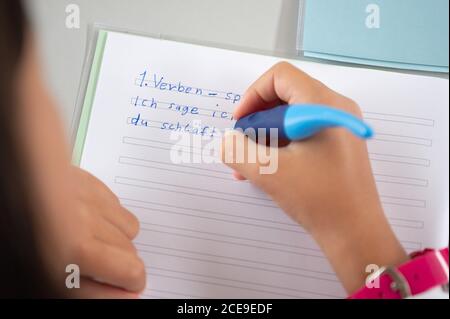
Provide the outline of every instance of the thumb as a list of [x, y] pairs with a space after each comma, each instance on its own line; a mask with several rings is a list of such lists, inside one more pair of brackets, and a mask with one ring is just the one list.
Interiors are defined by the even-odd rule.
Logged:
[[253, 183], [263, 188], [268, 179], [267, 177], [276, 173], [278, 168], [278, 157], [279, 149], [276, 147], [272, 147], [256, 142], [239, 131], [235, 130], [229, 130], [231, 131], [226, 131], [222, 141], [221, 154], [222, 161], [231, 168], [234, 169], [237, 175], [249, 180]]

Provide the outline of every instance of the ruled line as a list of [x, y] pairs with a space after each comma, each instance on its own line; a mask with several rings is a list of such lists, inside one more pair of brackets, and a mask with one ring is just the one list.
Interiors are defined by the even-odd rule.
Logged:
[[[317, 271], [305, 268], [278, 264], [235, 257], [218, 255], [207, 253], [176, 248], [165, 247], [152, 244], [144, 243], [136, 241], [135, 244], [151, 248], [155, 248], [160, 249], [190, 254], [194, 255], [199, 255], [205, 257], [209, 257], [225, 259], [226, 262], [208, 259], [199, 259], [195, 257], [186, 256], [180, 255], [167, 255], [171, 256], [190, 259], [209, 262], [241, 267], [252, 269], [257, 269], [265, 271], [273, 272], [277, 272], [270, 269], [264, 268], [255, 268], [262, 265], [279, 268], [292, 270], [297, 271], [313, 273], [318, 273]], [[285, 272], [286, 274], [290, 274], [302, 277], [317, 279], [334, 282], [338, 282], [334, 275], [333, 278], [328, 278], [308, 275], [295, 272]], [[231, 263], [230, 264], [230, 260], [239, 262], [243, 262], [252, 264], [256, 264], [256, 267], [241, 264]], [[139, 247], [138, 251], [146, 251], [140, 248]], [[154, 251], [147, 251], [149, 252], [154, 253]], [[322, 274], [328, 276], [330, 274]]]
[[248, 247], [261, 249], [278, 252], [294, 254], [295, 255], [311, 257], [317, 257], [322, 258], [322, 256], [309, 254], [281, 249], [277, 249], [266, 247], [242, 243], [238, 243], [222, 240], [213, 239], [202, 237], [188, 235], [170, 232], [163, 231], [141, 227], [141, 230], [160, 233], [175, 236], [188, 238], [201, 240], [206, 241], [218, 242], [218, 243], [241, 246], [246, 246]]
[[425, 138], [420, 138], [412, 136], [404, 135], [390, 134], [377, 132], [373, 139], [374, 140], [382, 141], [386, 142], [399, 143], [417, 145], [429, 147], [432, 147], [433, 142], [431, 139]]
[[[161, 170], [165, 170], [180, 173], [188, 174], [196, 176], [200, 176], [223, 179], [224, 180], [236, 181], [231, 175], [231, 170], [208, 169], [208, 168], [194, 166], [192, 165], [176, 164], [168, 162], [158, 161], [126, 156], [119, 156], [119, 163], [132, 166], [143, 167]], [[427, 187], [429, 183], [428, 180], [424, 179], [394, 175], [382, 174], [374, 173], [375, 180], [378, 182], [394, 184]], [[178, 170], [169, 169], [150, 165], [142, 164], [139, 162], [149, 163], [153, 163], [155, 164], [178, 168], [178, 167], [183, 168], [220, 174], [231, 177], [223, 177], [209, 174], [202, 174]]]
[[283, 231], [300, 234], [304, 235], [307, 233], [301, 230], [291, 230], [282, 228], [278, 228], [270, 226], [254, 224], [255, 223], [249, 223], [233, 221], [224, 219], [209, 217], [177, 212], [165, 210], [149, 208], [149, 207], [126, 204], [124, 205], [127, 207], [132, 208], [145, 209], [143, 210], [153, 211], [172, 214], [180, 215], [199, 218], [216, 221], [242, 225], [255, 227], [260, 228], [270, 229], [274, 230]]
[[[150, 288], [145, 291], [150, 293], [153, 292], [157, 292], [165, 294], [171, 294], [180, 296], [184, 296], [188, 298], [205, 299], [209, 299], [210, 297], [201, 296], [189, 294], [184, 294], [179, 292], [175, 292], [167, 290], [163, 290], [159, 289]], [[156, 270], [156, 267], [151, 267], [151, 268], [155, 268]], [[150, 267], [147, 267], [145, 268], [149, 268]]]
[[[262, 207], [275, 208], [279, 207], [275, 205], [270, 205], [239, 200], [231, 198], [220, 197], [195, 193], [185, 191], [173, 190], [132, 183], [121, 182], [120, 179], [125, 177], [116, 176], [114, 180], [115, 184], [135, 187], [142, 188], [171, 193], [175, 192], [178, 194], [182, 194], [197, 197], [214, 199], [221, 200], [229, 202], [230, 200], [238, 203], [256, 206]], [[420, 200], [404, 198], [381, 195], [380, 197], [382, 204], [402, 206], [409, 207], [426, 208], [426, 203], [424, 200]], [[244, 195], [234, 195], [240, 197], [238, 196], [244, 197]], [[158, 181], [153, 183], [158, 184]], [[185, 189], [180, 186], [177, 187]], [[203, 191], [208, 192], [207, 189]], [[152, 183], [151, 181], [146, 183]], [[269, 198], [268, 201], [272, 201]], [[234, 196], [232, 195], [226, 195], [229, 196]]]
[[[190, 217], [202, 218], [204, 219], [216, 221], [242, 225], [260, 228], [264, 228], [286, 232], [290, 232], [299, 234], [303, 235], [307, 235], [307, 233], [303, 231], [296, 231], [268, 226], [260, 225], [249, 223], [236, 222], [228, 220], [199, 216], [191, 214], [187, 214], [170, 211], [150, 208], [146, 207], [131, 205], [124, 205], [128, 208], [135, 208], [147, 210], [152, 211], [174, 214], [179, 215], [186, 215]], [[421, 244], [417, 242], [407, 242], [400, 240], [401, 243], [404, 244], [405, 248], [409, 248], [413, 249], [417, 247], [421, 247]], [[402, 224], [390, 223], [391, 225], [396, 227], [413, 228], [423, 228], [423, 223], [421, 227], [406, 226]], [[309, 256], [319, 258], [325, 258], [324, 256], [320, 255]], [[414, 244], [414, 247], [407, 245], [410, 243]], [[306, 249], [305, 247], [300, 249]]]
[[[141, 188], [148, 189], [165, 192], [181, 194], [197, 197], [214, 199], [221, 200], [229, 202], [231, 199], [231, 201], [254, 206], [263, 207], [274, 208], [278, 208], [277, 206], [269, 204], [265, 204], [239, 200], [233, 198], [229, 198], [206, 195], [195, 193], [185, 191], [164, 189], [165, 188], [154, 187], [145, 185], [141, 185], [134, 183], [126, 183], [120, 181], [121, 176], [116, 176], [114, 182], [119, 185], [123, 185]], [[240, 195], [233, 195], [238, 197]], [[180, 185], [179, 188], [183, 188]], [[227, 196], [233, 196], [232, 194]], [[242, 194], [241, 197], [245, 197]], [[262, 200], [261, 198], [257, 200]], [[157, 182], [154, 184], [158, 184]], [[147, 182], [150, 183], [152, 182]]]
[[411, 165], [427, 167], [431, 167], [430, 166], [431, 163], [429, 159], [409, 156], [405, 156], [392, 154], [377, 153], [369, 152], [369, 158], [374, 161], [388, 162], [393, 163], [397, 163]]
[[[166, 162], [144, 160], [136, 158], [132, 158], [121, 156], [118, 162], [121, 164], [137, 167], [142, 167], [164, 171], [184, 174], [218, 179], [228, 181], [235, 183], [241, 183], [245, 181], [239, 181], [232, 177], [231, 172], [224, 172], [215, 170], [211, 170], [202, 168], [189, 166], [180, 164], [174, 164]], [[374, 174], [375, 180], [376, 182], [393, 184], [426, 187], [428, 186], [428, 180], [389, 175], [379, 174]], [[207, 171], [211, 171], [216, 172], [220, 174], [224, 174], [224, 177], [210, 174], [204, 174], [195, 172], [179, 170], [162, 167], [155, 166], [144, 164], [132, 163], [133, 159], [137, 162], [141, 161], [146, 162], [146, 161], [168, 166], [173, 167], [178, 167], [197, 170]]]
[[[125, 144], [139, 146], [147, 147], [151, 148], [155, 146], [144, 143], [148, 143], [147, 142], [166, 145], [173, 147], [176, 145], [179, 148], [185, 148], [189, 150], [183, 152], [197, 154], [202, 154], [201, 152], [199, 153], [194, 152], [194, 150], [204, 151], [202, 147], [197, 147], [193, 145], [185, 145], [181, 144], [178, 142], [174, 141], [173, 143], [169, 142], [158, 141], [150, 139], [138, 138], [124, 136], [121, 141]], [[207, 136], [205, 140], [205, 144], [212, 143], [210, 142], [214, 139], [212, 138]], [[170, 148], [162, 148], [169, 151], [172, 149]]]
[[[397, 154], [379, 153], [369, 152], [369, 158], [373, 161], [389, 162], [389, 163], [413, 165], [417, 166], [430, 167], [431, 163], [429, 159], [410, 156], [396, 155]], [[184, 150], [182, 149], [178, 150], [186, 153], [200, 155], [204, 155], [200, 152], [195, 152], [196, 149], [202, 150], [200, 148], [192, 146], [180, 145], [177, 144], [177, 147], [183, 147], [189, 150]], [[131, 145], [160, 149], [170, 151], [170, 148], [159, 147], [147, 144], [139, 143], [132, 143], [127, 139], [123, 141], [123, 143]], [[164, 143], [173, 146], [175, 143]]]
[[136, 164], [122, 161], [121, 162], [119, 158], [119, 163], [122, 164], [137, 167], [142, 167], [154, 169], [162, 171], [163, 171], [186, 174], [193, 176], [198, 176], [212, 178], [228, 181], [235, 182], [241, 182], [231, 177], [231, 173], [229, 177], [222, 176], [224, 177], [208, 174], [204, 174], [179, 170], [154, 166], [143, 164]]
[[404, 185], [417, 186], [424, 187], [428, 187], [429, 183], [428, 179], [423, 179], [419, 178], [409, 177], [394, 175], [382, 174], [374, 173], [375, 180], [378, 182], [383, 183], [387, 183]]
[[391, 122], [409, 124], [423, 126], [434, 127], [436, 122], [432, 119], [402, 115], [397, 114], [393, 114], [374, 112], [363, 112], [364, 119], [369, 120], [378, 120], [380, 121]]
[[145, 183], [154, 184], [171, 187], [178, 188], [186, 189], [187, 188], [203, 192], [220, 194], [228, 196], [235, 196], [239, 197], [272, 202], [271, 198], [262, 197], [247, 195], [240, 194], [229, 192], [220, 191], [202, 188], [198, 187], [190, 186], [184, 186], [175, 184], [167, 183], [160, 182], [152, 180], [142, 179], [132, 177], [116, 176], [115, 178], [117, 179], [121, 179]]
[[[302, 230], [298, 224], [291, 224], [268, 220], [262, 219], [245, 217], [234, 215], [229, 215], [235, 217], [252, 220], [265, 222], [290, 226], [298, 228], [297, 230], [293, 230], [263, 225], [259, 225], [254, 223], [248, 223], [229, 220], [211, 217], [195, 215], [196, 214], [183, 213], [176, 211], [167, 210], [158, 208], [157, 209], [150, 207], [134, 205], [133, 204], [121, 203], [128, 208], [136, 208], [145, 210], [172, 214], [192, 217], [216, 221], [260, 228], [270, 229], [285, 232], [290, 232], [304, 235], [308, 234], [303, 230]], [[219, 215], [228, 216], [228, 214], [210, 211], [206, 211], [199, 209], [198, 210], [176, 206], [158, 203], [141, 201], [132, 199], [120, 198], [121, 200], [125, 200], [134, 201], [158, 205], [165, 207], [180, 209], [192, 210], [193, 212], [198, 211], [202, 211], [206, 213]], [[411, 219], [402, 219], [400, 220], [416, 223], [421, 223], [419, 227], [407, 226], [403, 225], [405, 224], [392, 223], [391, 220], [396, 218], [388, 218], [391, 224], [396, 227], [413, 228], [423, 228], [423, 222]], [[417, 247], [421, 245], [420, 243], [416, 242], [411, 242]], [[315, 257], [322, 258], [326, 257], [320, 256]], [[403, 241], [399, 241], [403, 243], [408, 243]], [[306, 247], [302, 247], [302, 249], [306, 249]]]
[[193, 165], [176, 164], [168, 162], [158, 161], [146, 159], [127, 156], [119, 156], [119, 161], [127, 159], [128, 160], [133, 160], [151, 163], [167, 165], [186, 168], [191, 169], [206, 171], [227, 175], [231, 174], [232, 170], [231, 169], [223, 170], [217, 169], [213, 169], [202, 167], [193, 166]]
[[396, 205], [401, 206], [409, 207], [426, 208], [426, 201], [424, 200], [408, 198], [399, 197], [383, 195], [380, 195], [381, 201], [384, 204]]
[[212, 260], [185, 256], [155, 251], [139, 248], [137, 251], [151, 254], [190, 260], [209, 263], [217, 264], [227, 266], [244, 268], [249, 269], [253, 271], [257, 270], [266, 272], [286, 275], [300, 277], [304, 278], [321, 280], [326, 281], [338, 283], [340, 282], [337, 280], [331, 280], [317, 277], [313, 276], [304, 275], [287, 271], [273, 270], [265, 268], [254, 266], [250, 266], [239, 264], [227, 262], [223, 262]]
[[317, 248], [303, 247], [304, 246], [293, 245], [286, 243], [275, 242], [266, 240], [259, 239], [255, 239], [244, 237], [214, 232], [210, 232], [193, 229], [182, 227], [177, 227], [175, 226], [158, 224], [146, 222], [141, 222], [141, 224], [150, 225], [165, 228], [173, 229], [195, 233], [199, 233], [207, 235], [212, 235], [214, 236], [230, 238], [240, 240], [246, 240], [255, 242], [260, 243], [265, 243], [273, 245], [276, 245], [284, 247], [290, 247], [296, 249], [303, 249], [312, 251], [317, 252], [321, 252], [321, 250]]
[[[115, 181], [116, 184], [141, 188], [149, 189], [164, 192], [173, 193], [173, 191], [161, 188], [146, 186], [139, 185], [127, 183], [124, 183]], [[206, 195], [202, 195], [195, 193], [185, 192], [181, 191], [177, 191], [178, 194], [188, 195], [191, 196], [205, 198], [215, 199], [224, 201], [229, 202], [231, 199], [217, 197]], [[232, 199], [233, 202], [260, 207], [277, 208], [277, 206], [272, 205], [258, 204], [256, 203]]]
[[158, 295], [150, 294], [149, 294], [144, 293], [140, 295], [145, 297], [147, 298], [141, 298], [144, 299], [172, 299], [169, 297], [162, 296]]
[[[238, 214], [229, 213], [225, 213], [217, 211], [203, 209], [199, 208], [195, 208], [184, 206], [185, 207], [164, 203], [145, 200], [135, 199], [123, 197], [119, 197], [120, 200], [131, 201], [140, 203], [153, 205], [172, 208], [177, 209], [186, 210], [194, 212], [201, 212], [203, 213], [217, 215], [229, 217], [229, 216], [239, 218], [255, 221], [281, 225], [288, 226], [296, 228], [301, 228], [298, 224], [294, 222], [283, 222], [270, 219], [259, 218], [255, 217], [250, 217]], [[145, 207], [149, 209], [154, 209], [151, 207]]]
[[202, 280], [198, 280], [179, 277], [159, 274], [149, 272], [146, 274], [150, 275], [172, 279], [176, 279], [186, 281], [192, 282], [223, 287], [252, 291], [262, 293], [266, 293], [274, 295], [291, 297], [292, 298], [296, 298], [303, 299], [304, 297], [297, 296], [284, 293], [279, 293], [271, 291], [238, 286], [225, 284], [216, 283]]
[[424, 221], [420, 220], [407, 219], [403, 218], [388, 217], [389, 223], [393, 226], [406, 228], [415, 229], [423, 229], [424, 227]]
[[145, 268], [149, 270], [154, 269], [164, 271], [181, 274], [186, 275], [202, 277], [210, 279], [214, 279], [233, 282], [264, 287], [277, 289], [282, 290], [286, 290], [294, 292], [312, 294], [320, 296], [333, 297], [339, 297], [333, 295], [316, 292], [308, 290], [292, 288], [280, 286], [254, 282], [252, 281], [241, 280], [216, 276], [208, 275], [176, 270], [160, 267], [155, 267], [151, 266]]

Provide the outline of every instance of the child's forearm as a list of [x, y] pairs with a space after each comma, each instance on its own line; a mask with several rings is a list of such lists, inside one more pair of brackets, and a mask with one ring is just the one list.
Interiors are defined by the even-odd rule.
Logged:
[[[366, 207], [364, 214], [359, 213], [362, 217], [357, 220], [350, 221], [348, 225], [342, 226], [333, 230], [329, 230], [325, 233], [319, 232], [313, 233], [313, 235], [327, 257], [344, 287], [349, 295], [364, 286], [367, 277], [376, 269], [385, 266], [393, 266], [401, 264], [408, 259], [406, 252], [400, 244], [390, 227], [382, 211], [377, 207]], [[375, 210], [369, 213], [368, 210]], [[357, 213], [349, 215], [359, 215]]]

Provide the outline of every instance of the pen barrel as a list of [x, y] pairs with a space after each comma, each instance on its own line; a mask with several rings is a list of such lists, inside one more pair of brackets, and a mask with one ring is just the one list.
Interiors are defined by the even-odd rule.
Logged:
[[271, 139], [275, 138], [273, 130], [277, 130], [279, 140], [302, 140], [308, 138], [325, 129], [335, 127], [341, 127], [345, 128], [360, 138], [370, 138], [373, 133], [372, 129], [360, 119], [353, 115], [338, 109], [323, 105], [301, 104], [296, 105], [286, 105], [277, 107], [267, 110], [253, 113], [238, 120], [235, 125], [235, 129], [240, 129], [248, 136], [256, 138], [262, 134], [265, 134], [267, 139]]
[[267, 138], [274, 138], [270, 134], [276, 130], [278, 134], [278, 139], [288, 139], [288, 138], [285, 132], [285, 116], [289, 107], [290, 106], [286, 105], [277, 107], [267, 110], [254, 113], [242, 118], [237, 121], [235, 125], [235, 129], [239, 129], [243, 131], [246, 135], [258, 137], [260, 133], [264, 133]]

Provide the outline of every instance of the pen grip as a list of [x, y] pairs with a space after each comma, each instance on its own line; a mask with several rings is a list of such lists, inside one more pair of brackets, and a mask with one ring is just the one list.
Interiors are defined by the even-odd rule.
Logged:
[[360, 138], [367, 138], [371, 137], [373, 133], [371, 128], [359, 118], [347, 112], [327, 106], [319, 105], [290, 105], [285, 112], [284, 125], [285, 134], [289, 140], [301, 140], [312, 136], [322, 130], [333, 127], [341, 127], [345, 128]]

